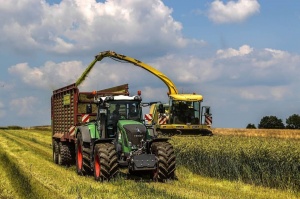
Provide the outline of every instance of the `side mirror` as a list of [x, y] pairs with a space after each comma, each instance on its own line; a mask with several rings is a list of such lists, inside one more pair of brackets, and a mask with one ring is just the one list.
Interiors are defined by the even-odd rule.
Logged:
[[165, 113], [165, 107], [164, 109], [163, 104], [159, 104], [159, 105], [158, 109], [159, 113]]
[[210, 107], [206, 107], [205, 112], [207, 115], [210, 115]]
[[86, 107], [86, 112], [87, 114], [91, 114], [92, 112], [92, 104], [87, 104]]

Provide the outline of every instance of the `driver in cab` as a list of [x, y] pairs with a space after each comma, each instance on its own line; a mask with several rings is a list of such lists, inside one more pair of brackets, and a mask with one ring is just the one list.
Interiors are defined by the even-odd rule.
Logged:
[[135, 106], [135, 105], [132, 104], [130, 107], [128, 115], [128, 119], [133, 120], [138, 120], [139, 118], [139, 114]]
[[120, 114], [119, 110], [120, 108], [120, 104], [116, 104], [115, 109], [112, 114], [112, 115], [114, 119], [119, 119], [120, 118]]

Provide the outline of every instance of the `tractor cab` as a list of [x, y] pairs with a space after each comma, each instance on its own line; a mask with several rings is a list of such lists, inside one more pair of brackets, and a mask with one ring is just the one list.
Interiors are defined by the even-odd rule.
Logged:
[[141, 118], [142, 110], [140, 105], [141, 101], [141, 96], [131, 96], [133, 97], [121, 95], [119, 96], [111, 96], [101, 97], [97, 99], [98, 103], [98, 115], [97, 113], [98, 131], [101, 138], [115, 138], [117, 131], [117, 125], [119, 121], [124, 120], [135, 121], [140, 122]]

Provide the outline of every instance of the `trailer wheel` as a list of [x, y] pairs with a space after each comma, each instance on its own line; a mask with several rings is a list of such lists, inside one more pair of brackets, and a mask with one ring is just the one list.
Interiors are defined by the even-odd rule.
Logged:
[[151, 148], [152, 154], [153, 152], [156, 156], [158, 161], [156, 170], [153, 171], [152, 177], [154, 181], [158, 181], [162, 182], [168, 179], [174, 179], [175, 177], [176, 164], [175, 160], [175, 156], [173, 147], [170, 143], [166, 142], [156, 142], [152, 144]]
[[58, 164], [59, 148], [59, 146], [57, 141], [55, 140], [53, 140], [53, 162], [56, 164]]
[[100, 143], [95, 145], [94, 158], [94, 177], [96, 181], [108, 181], [115, 176], [118, 172], [119, 168], [118, 164], [117, 153], [114, 144], [110, 143]]
[[71, 153], [67, 143], [59, 142], [58, 146], [59, 150], [58, 157], [58, 164], [61, 165], [70, 165], [71, 161]]

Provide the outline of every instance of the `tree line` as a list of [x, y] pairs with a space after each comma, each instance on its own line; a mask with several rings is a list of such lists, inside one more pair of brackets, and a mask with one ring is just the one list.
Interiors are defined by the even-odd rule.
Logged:
[[255, 124], [250, 123], [245, 127], [248, 129], [257, 129], [255, 128], [264, 129], [300, 129], [300, 115], [296, 114], [293, 114], [286, 119], [286, 124], [285, 126], [282, 120], [283, 119], [278, 118], [275, 116], [264, 116], [260, 121], [260, 122], [256, 128]]

